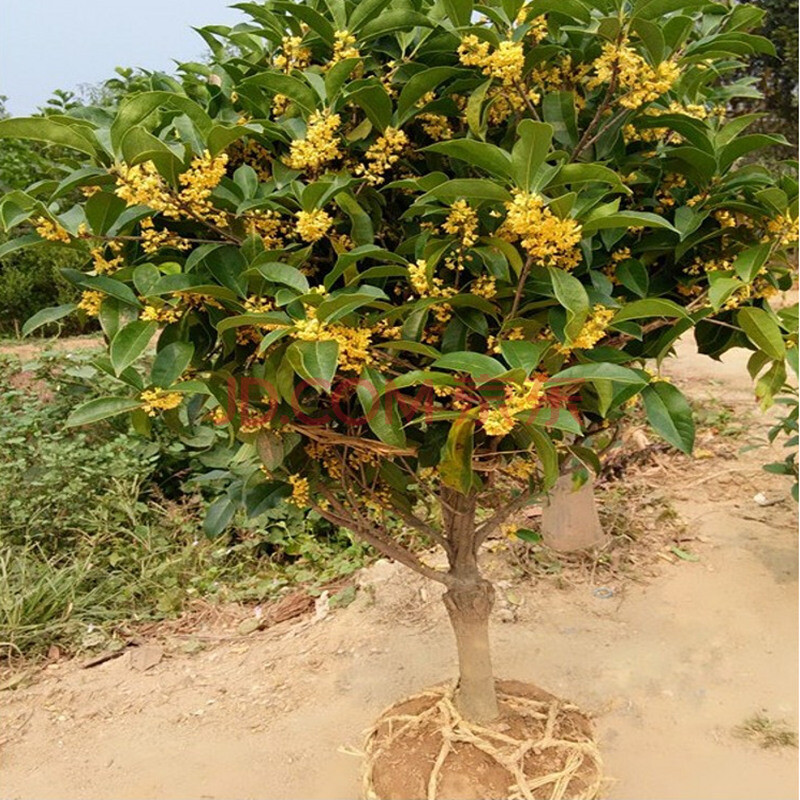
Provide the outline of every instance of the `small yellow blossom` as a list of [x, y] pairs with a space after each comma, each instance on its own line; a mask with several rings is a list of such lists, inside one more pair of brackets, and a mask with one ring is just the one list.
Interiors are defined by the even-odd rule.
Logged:
[[296, 228], [298, 234], [304, 241], [313, 243], [323, 238], [333, 224], [333, 219], [328, 213], [321, 209], [317, 209], [308, 212], [304, 211], [297, 212], [296, 217], [297, 217]]
[[83, 292], [76, 308], [83, 310], [88, 316], [95, 317], [99, 315], [102, 303], [105, 296], [102, 292], [89, 290]]
[[180, 311], [174, 307], [164, 304], [158, 308], [149, 304], [141, 311], [139, 319], [146, 321], [155, 321], [164, 324], [171, 324], [179, 321], [181, 316]]
[[562, 219], [554, 215], [539, 196], [515, 190], [512, 201], [506, 203], [507, 215], [506, 219], [497, 234], [510, 240], [520, 239], [522, 247], [540, 263], [546, 266], [555, 266], [565, 269], [571, 269], [579, 263], [581, 257], [578, 247], [582, 234], [580, 224], [571, 218]]
[[334, 41], [332, 57], [327, 68], [340, 61], [351, 58], [360, 58], [360, 53], [357, 47], [355, 47], [357, 41], [355, 36], [346, 30], [337, 30], [334, 34]]
[[472, 284], [471, 289], [471, 293], [482, 298], [491, 299], [495, 297], [497, 292], [495, 277], [483, 275], [485, 276], [479, 276]]
[[294, 140], [291, 144], [290, 152], [284, 162], [293, 169], [315, 173], [331, 162], [341, 157], [341, 152], [336, 132], [342, 120], [338, 114], [327, 115], [320, 112], [314, 112], [309, 119], [305, 138]]
[[506, 87], [512, 86], [520, 81], [524, 65], [523, 43], [506, 40], [501, 42], [499, 46], [492, 51], [489, 42], [480, 40], [476, 35], [472, 34], [463, 38], [458, 49], [459, 60], [466, 66], [473, 66], [480, 67], [484, 75], [498, 80]]
[[613, 309], [607, 308], [600, 305], [596, 305], [593, 310], [591, 315], [573, 341], [569, 349], [591, 349], [599, 341], [603, 338], [611, 320], [617, 312]]
[[281, 52], [277, 54], [273, 57], [273, 66], [278, 69], [288, 73], [295, 69], [301, 70], [310, 65], [312, 55], [311, 50], [303, 46], [301, 36], [283, 36], [281, 46]]
[[146, 390], [141, 393], [140, 398], [143, 404], [143, 409], [149, 416], [153, 417], [157, 415], [158, 411], [174, 409], [180, 405], [183, 399], [183, 394], [176, 392], [172, 392], [159, 388]]
[[359, 164], [356, 169], [356, 174], [364, 176], [371, 185], [381, 185], [385, 180], [385, 175], [400, 158], [402, 153], [409, 143], [408, 137], [402, 130], [388, 126], [379, 138], [368, 149], [366, 153], [366, 164]]
[[44, 217], [39, 217], [34, 221], [36, 233], [42, 238], [48, 241], [69, 244], [71, 240], [70, 234], [62, 227], [58, 224]]
[[289, 475], [289, 482], [292, 488], [292, 493], [291, 497], [287, 499], [287, 502], [301, 508], [305, 508], [309, 506], [310, 502], [310, 488], [308, 479], [297, 474]]
[[611, 83], [616, 73], [616, 86], [624, 92], [618, 100], [619, 104], [626, 108], [634, 109], [654, 100], [669, 91], [679, 76], [680, 72], [676, 64], [670, 61], [663, 61], [653, 68], [632, 48], [624, 42], [620, 44], [610, 43], [604, 45], [602, 53], [593, 63], [594, 75], [586, 82], [589, 88]]
[[462, 246], [466, 248], [474, 246], [478, 240], [478, 230], [479, 222], [477, 213], [471, 208], [466, 200], [459, 199], [452, 204], [451, 209], [442, 227], [446, 233], [460, 237]]

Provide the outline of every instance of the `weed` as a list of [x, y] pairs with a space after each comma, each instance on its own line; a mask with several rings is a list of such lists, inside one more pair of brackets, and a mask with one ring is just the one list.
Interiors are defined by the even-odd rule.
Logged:
[[746, 739], [754, 742], [764, 749], [784, 747], [798, 747], [798, 737], [796, 732], [788, 727], [784, 720], [773, 720], [764, 713], [760, 712], [750, 717], [741, 724], [734, 728], [733, 733], [737, 738]]

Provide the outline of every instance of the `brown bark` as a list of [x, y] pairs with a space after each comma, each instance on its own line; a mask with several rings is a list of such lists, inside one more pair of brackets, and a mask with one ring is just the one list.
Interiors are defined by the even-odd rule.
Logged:
[[455, 635], [459, 662], [459, 681], [455, 700], [460, 712], [470, 721], [484, 723], [494, 719], [499, 715], [491, 659], [489, 635], [489, 618], [494, 599], [494, 588], [480, 574], [477, 561], [478, 539], [475, 524], [476, 498], [474, 494], [466, 495], [444, 488], [441, 497], [445, 535], [450, 545], [449, 559], [451, 584], [443, 597]]
[[476, 581], [454, 586], [442, 596], [455, 634], [459, 663], [459, 681], [456, 696], [456, 705], [463, 716], [470, 721], [484, 723], [495, 719], [499, 714], [491, 659], [489, 635], [489, 616], [494, 600], [494, 589], [488, 581], [479, 577]]

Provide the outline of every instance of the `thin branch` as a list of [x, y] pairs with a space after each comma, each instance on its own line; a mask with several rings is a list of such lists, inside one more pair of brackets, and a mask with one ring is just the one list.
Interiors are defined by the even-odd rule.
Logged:
[[476, 548], [480, 546], [490, 534], [500, 527], [508, 518], [531, 502], [533, 498], [532, 494], [525, 492], [499, 509], [487, 520], [476, 529]]
[[509, 319], [513, 319], [517, 312], [528, 275], [533, 264], [533, 257], [529, 256], [521, 272], [509, 317]]

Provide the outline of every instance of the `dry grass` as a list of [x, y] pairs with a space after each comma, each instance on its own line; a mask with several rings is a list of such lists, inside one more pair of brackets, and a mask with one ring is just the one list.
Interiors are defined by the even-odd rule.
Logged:
[[755, 714], [733, 729], [733, 736], [751, 741], [766, 749], [789, 747], [798, 748], [798, 734], [788, 726], [784, 720], [774, 720], [760, 712]]

